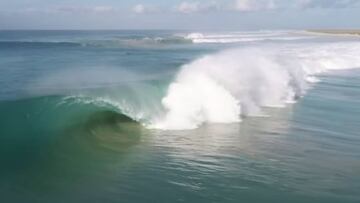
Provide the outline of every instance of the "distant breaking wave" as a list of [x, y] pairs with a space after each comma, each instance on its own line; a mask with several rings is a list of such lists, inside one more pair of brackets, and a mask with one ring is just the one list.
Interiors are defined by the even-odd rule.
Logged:
[[228, 34], [212, 34], [194, 33], [190, 33], [183, 38], [191, 40], [194, 43], [233, 43], [248, 42], [252, 42], [270, 40], [288, 41], [292, 40], [296, 40], [309, 39], [314, 37], [315, 36], [303, 35], [299, 33], [298, 33], [294, 37], [294, 33], [290, 36], [288, 31], [284, 31], [270, 32], [265, 31], [261, 32], [235, 32]]
[[293, 103], [305, 94], [311, 83], [318, 81], [316, 75], [332, 70], [347, 69], [360, 67], [360, 43], [343, 43], [319, 44], [286, 45], [286, 47], [270, 46], [248, 48], [229, 50], [203, 57], [183, 66], [173, 82], [169, 86], [167, 94], [161, 101], [166, 113], [161, 119], [153, 120], [149, 127], [153, 128], [170, 130], [193, 129], [198, 127], [204, 123], [225, 123], [240, 122], [243, 117], [262, 115], [262, 107], [284, 107], [289, 103]]

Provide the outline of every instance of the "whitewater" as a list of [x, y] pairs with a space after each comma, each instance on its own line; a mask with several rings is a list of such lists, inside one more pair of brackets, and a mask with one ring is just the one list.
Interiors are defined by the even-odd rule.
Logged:
[[308, 43], [301, 45], [286, 45], [254, 46], [223, 51], [215, 54], [205, 56], [183, 66], [169, 87], [167, 94], [162, 100], [162, 104], [167, 111], [164, 117], [151, 126], [161, 129], [177, 130], [198, 128], [202, 123], [226, 123], [239, 122], [243, 117], [252, 116], [262, 116], [262, 107], [283, 107], [290, 103], [294, 103], [298, 99], [305, 95], [307, 90], [314, 83], [319, 81], [316, 76], [325, 72], [330, 71], [349, 69], [360, 67], [360, 43], [347, 42], [343, 43], [314, 44]]

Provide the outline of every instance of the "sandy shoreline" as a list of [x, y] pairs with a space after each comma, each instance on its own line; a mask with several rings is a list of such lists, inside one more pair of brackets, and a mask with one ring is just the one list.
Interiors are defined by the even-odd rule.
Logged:
[[356, 29], [350, 30], [352, 29], [347, 30], [339, 29], [310, 29], [312, 30], [307, 30], [307, 32], [317, 33], [320, 34], [324, 34], [341, 35], [353, 35], [360, 36], [360, 29]]

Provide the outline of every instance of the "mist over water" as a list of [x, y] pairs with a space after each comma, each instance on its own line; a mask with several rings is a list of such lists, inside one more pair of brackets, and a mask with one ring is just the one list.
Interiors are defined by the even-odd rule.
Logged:
[[0, 195], [7, 202], [135, 202], [358, 202], [360, 184], [359, 145], [360, 99], [360, 43], [358, 37], [313, 35], [302, 31], [264, 31], [211, 33], [155, 31], [0, 31], [0, 124]]

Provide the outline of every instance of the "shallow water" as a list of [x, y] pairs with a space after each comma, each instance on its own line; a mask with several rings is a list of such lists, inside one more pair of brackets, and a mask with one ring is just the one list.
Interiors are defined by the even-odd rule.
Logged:
[[[360, 74], [358, 57], [358, 38], [319, 36], [290, 31], [195, 34], [184, 32], [156, 31], [104, 31], [100, 32], [46, 31], [0, 31], [0, 124], [0, 196], [6, 202], [359, 202], [360, 174], [360, 87]], [[225, 102], [237, 101], [239, 106], [230, 109], [221, 104], [226, 95], [230, 95]], [[182, 90], [191, 87], [191, 93], [169, 88], [174, 84], [179, 84]], [[205, 85], [192, 82], [203, 79], [198, 75], [206, 76]], [[231, 118], [234, 112], [242, 122], [232, 122]], [[295, 91], [294, 102], [284, 96]], [[224, 120], [214, 123], [213, 115]], [[304, 67], [312, 70], [305, 73], [301, 71]], [[180, 95], [179, 99], [172, 100], [172, 95]], [[269, 49], [276, 55], [266, 54]], [[219, 106], [207, 102], [211, 99]], [[313, 77], [320, 81], [313, 84]], [[239, 85], [248, 90], [238, 89]], [[254, 58], [248, 54], [258, 54]]]

